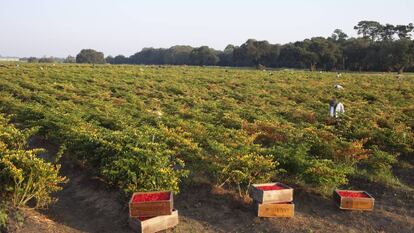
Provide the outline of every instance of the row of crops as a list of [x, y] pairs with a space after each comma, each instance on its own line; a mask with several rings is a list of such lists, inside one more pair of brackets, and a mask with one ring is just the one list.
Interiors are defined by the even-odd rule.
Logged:
[[[391, 168], [399, 160], [411, 157], [414, 147], [414, 78], [408, 75], [402, 80], [396, 80], [392, 74], [345, 74], [339, 78], [332, 73], [322, 73], [286, 70], [270, 71], [196, 67], [58, 65], [26, 64], [17, 67], [12, 64], [3, 64], [0, 68], [0, 112], [6, 115], [20, 128], [36, 128], [38, 134], [58, 143], [66, 154], [90, 167], [110, 184], [127, 192], [166, 189], [178, 191], [182, 182], [203, 178], [214, 184], [245, 192], [250, 184], [277, 179], [314, 189], [326, 194], [336, 187], [347, 184], [349, 179], [356, 177], [375, 182], [398, 184], [398, 180], [393, 176]], [[329, 100], [334, 96], [345, 105], [345, 114], [336, 120], [328, 116]], [[344, 86], [343, 90], [334, 89], [335, 83]]]

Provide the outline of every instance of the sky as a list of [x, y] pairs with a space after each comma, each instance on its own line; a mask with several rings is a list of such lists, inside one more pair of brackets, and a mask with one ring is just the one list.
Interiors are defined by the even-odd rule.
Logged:
[[374, 20], [381, 23], [402, 24], [414, 23], [414, 0], [408, 0], [296, 0], [281, 1], [273, 0], [169, 0], [59, 0], [0, 0], [0, 56], [9, 56], [26, 57], [33, 56], [40, 57], [47, 56], [64, 57], [77, 54], [82, 48], [90, 48], [103, 52], [105, 56], [122, 54], [128, 56], [137, 52], [146, 47], [167, 48], [176, 45], [190, 45], [195, 47], [205, 45], [222, 50], [229, 44], [240, 45], [250, 38], [283, 44], [317, 36], [329, 37], [337, 27], [351, 36], [357, 36], [353, 28], [360, 20]]

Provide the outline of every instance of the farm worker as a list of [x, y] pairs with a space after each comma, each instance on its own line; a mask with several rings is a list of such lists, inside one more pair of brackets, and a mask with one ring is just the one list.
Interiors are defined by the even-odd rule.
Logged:
[[332, 98], [329, 104], [329, 115], [332, 117], [336, 116], [335, 115], [336, 99], [334, 98]]
[[334, 86], [336, 89], [341, 89], [339, 90], [343, 89], [343, 86], [339, 84], [337, 84]]
[[344, 106], [340, 101], [335, 107], [335, 117], [337, 118], [339, 115], [344, 113], [344, 111], [345, 113]]

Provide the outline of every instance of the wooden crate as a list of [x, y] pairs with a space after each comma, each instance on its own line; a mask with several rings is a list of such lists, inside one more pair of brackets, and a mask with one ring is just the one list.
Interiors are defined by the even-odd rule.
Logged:
[[255, 207], [256, 213], [258, 217], [293, 217], [294, 215], [294, 204], [293, 202], [281, 203], [269, 203], [263, 204], [256, 202], [255, 203]]
[[166, 191], [162, 192], [138, 192], [133, 194], [131, 198], [129, 203], [129, 207], [130, 217], [153, 217], [163, 215], [171, 215], [173, 208], [173, 196], [172, 192]]
[[340, 209], [349, 210], [361, 210], [372, 211], [374, 207], [374, 205], [375, 199], [368, 193], [364, 191], [350, 190], [335, 190], [333, 195], [335, 202], [336, 202]]
[[[250, 193], [251, 197], [256, 201], [260, 203], [280, 203], [289, 202], [293, 201], [293, 188], [290, 187], [284, 184], [277, 182], [276, 183], [254, 184], [252, 186]], [[281, 189], [273, 190], [260, 190], [266, 187], [271, 187], [273, 186], [278, 187]]]
[[165, 215], [143, 219], [130, 217], [129, 220], [129, 226], [135, 231], [133, 232], [148, 233], [153, 233], [165, 230], [171, 228], [172, 228], [179, 224], [178, 211], [174, 209], [171, 215]]

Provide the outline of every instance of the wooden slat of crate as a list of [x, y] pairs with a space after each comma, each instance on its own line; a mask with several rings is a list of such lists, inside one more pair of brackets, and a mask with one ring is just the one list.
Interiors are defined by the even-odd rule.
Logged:
[[169, 215], [172, 213], [173, 207], [173, 196], [172, 192], [168, 192], [170, 193], [170, 199], [168, 200], [155, 201], [147, 202], [143, 202], [133, 203], [134, 194], [135, 195], [154, 193], [160, 193], [158, 192], [138, 192], [133, 194], [129, 203], [129, 209], [130, 217], [151, 217], [163, 215]]
[[178, 211], [174, 209], [171, 215], [166, 215], [154, 217], [141, 221], [137, 218], [134, 218], [130, 217], [129, 221], [129, 225], [135, 232], [144, 233], [153, 233], [161, 231], [175, 227], [179, 222]]
[[256, 208], [256, 213], [258, 217], [293, 217], [294, 215], [294, 204], [293, 202], [285, 203], [267, 203], [263, 204], [255, 202]]
[[[347, 210], [359, 210], [372, 211], [374, 207], [374, 205], [375, 199], [368, 193], [364, 191], [348, 190], [335, 190], [334, 193], [334, 199], [339, 207], [340, 209]], [[344, 197], [340, 196], [338, 192], [341, 192], [339, 191], [354, 192], [358, 192], [358, 193], [362, 192], [369, 196], [368, 198], [354, 198]]]
[[[290, 187], [282, 183], [276, 182], [276, 183], [254, 184], [252, 186], [251, 192], [251, 197], [256, 201], [260, 203], [278, 203], [289, 202], [293, 201], [293, 188]], [[271, 190], [265, 191], [257, 189], [256, 187], [265, 186], [269, 186], [271, 185], [276, 185], [281, 186], [286, 188], [287, 189], [275, 190]]]

